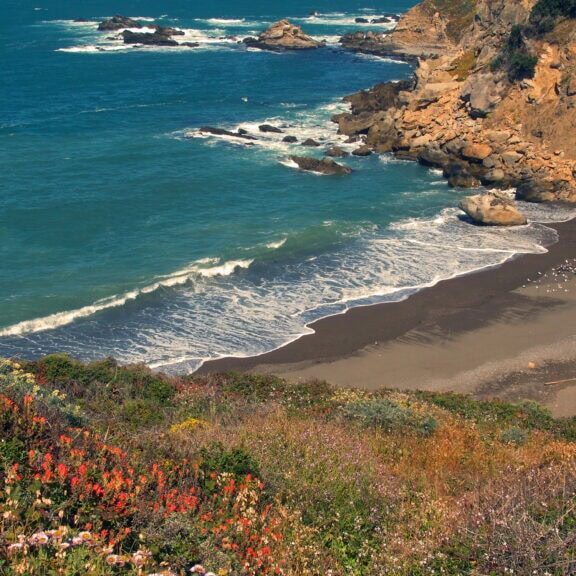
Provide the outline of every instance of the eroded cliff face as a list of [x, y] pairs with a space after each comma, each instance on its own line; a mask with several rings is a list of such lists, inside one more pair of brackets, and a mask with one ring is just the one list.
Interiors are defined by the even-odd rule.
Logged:
[[394, 151], [397, 155], [443, 168], [452, 185], [468, 186], [480, 183], [498, 187], [519, 187], [518, 196], [534, 201], [558, 200], [576, 202], [576, 20], [564, 20], [543, 37], [529, 37], [524, 40], [530, 52], [538, 57], [534, 78], [512, 82], [505, 71], [494, 69], [493, 63], [508, 41], [513, 26], [527, 24], [535, 0], [463, 0], [426, 0], [405, 15], [394, 32], [384, 36], [351, 35], [343, 39], [344, 46], [361, 51], [416, 59], [415, 83], [384, 84], [350, 98], [353, 113], [336, 117], [342, 132], [351, 136], [365, 135], [368, 144], [378, 152]]

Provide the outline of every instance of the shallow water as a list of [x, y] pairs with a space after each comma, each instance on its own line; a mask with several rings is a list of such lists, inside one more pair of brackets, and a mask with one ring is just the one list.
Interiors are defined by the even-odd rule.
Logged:
[[[354, 305], [401, 299], [442, 279], [505, 261], [516, 253], [542, 251], [556, 233], [539, 223], [571, 216], [530, 206], [531, 225], [513, 230], [478, 229], [459, 220], [456, 204], [463, 191], [450, 190], [437, 172], [386, 157], [345, 159], [356, 172], [340, 179], [298, 172], [287, 160], [289, 153], [321, 154], [317, 151], [281, 142], [285, 134], [342, 144], [330, 117], [344, 108], [342, 96], [382, 81], [406, 78], [412, 70], [406, 64], [346, 53], [335, 42], [343, 32], [367, 27], [354, 24], [354, 17], [405, 11], [413, 2], [386, 0], [370, 3], [289, 0], [278, 7], [252, 0], [210, 3], [92, 0], [76, 7], [60, 0], [9, 0], [0, 7], [0, 66], [4, 72], [0, 99], [0, 355], [29, 356], [62, 350], [86, 359], [111, 355], [126, 363], [136, 361], [174, 371], [195, 368], [209, 357], [254, 355], [281, 346], [307, 332], [306, 323]], [[117, 12], [185, 29], [185, 40], [200, 42], [199, 48], [132, 48], [96, 31], [96, 21]], [[245, 49], [238, 41], [287, 15], [312, 35], [328, 40], [327, 48], [313, 52], [278, 54]], [[197, 130], [204, 125], [246, 129], [260, 139], [251, 147], [232, 139], [203, 137]], [[266, 122], [282, 128], [283, 134], [259, 134], [258, 125]], [[73, 23], [74, 18], [92, 18], [93, 23]], [[368, 27], [384, 31], [392, 25]]]

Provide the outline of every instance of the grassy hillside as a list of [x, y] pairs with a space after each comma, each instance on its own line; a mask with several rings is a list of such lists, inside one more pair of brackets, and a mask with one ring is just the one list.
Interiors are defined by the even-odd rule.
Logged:
[[476, 402], [462, 395], [336, 390], [319, 381], [293, 387], [276, 378], [239, 375], [171, 378], [156, 375], [141, 367], [120, 368], [112, 360], [83, 366], [62, 355], [31, 363], [0, 362], [0, 529], [0, 574], [84, 575], [213, 573], [219, 575], [286, 575], [567, 574], [576, 572], [576, 420], [555, 420], [537, 404], [512, 405], [500, 402]]

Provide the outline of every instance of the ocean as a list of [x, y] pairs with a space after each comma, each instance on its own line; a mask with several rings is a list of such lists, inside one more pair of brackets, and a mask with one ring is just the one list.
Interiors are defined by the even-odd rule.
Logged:
[[[345, 52], [336, 43], [342, 33], [365, 28], [385, 31], [393, 25], [357, 25], [355, 18], [403, 12], [415, 3], [407, 0], [288, 0], [278, 3], [255, 0], [224, 0], [200, 3], [189, 0], [87, 0], [79, 4], [60, 0], [4, 0], [0, 8], [0, 174], [0, 356], [32, 357], [60, 351], [87, 360], [111, 356], [124, 363], [140, 362], [172, 373], [197, 369], [205, 360], [229, 356], [250, 356], [276, 349], [310, 332], [310, 322], [358, 306], [400, 300], [441, 280], [499, 264], [519, 253], [538, 253], [555, 240], [555, 232], [545, 223], [572, 217], [574, 213], [527, 205], [530, 225], [508, 230], [475, 227], [460, 219], [457, 203], [469, 190], [451, 190], [438, 172], [386, 155], [343, 159], [355, 172], [345, 177], [320, 176], [300, 171], [288, 160], [289, 154], [321, 155], [326, 146], [343, 143], [330, 117], [347, 109], [342, 97], [380, 82], [408, 78], [412, 71], [408, 64]], [[131, 48], [96, 30], [97, 22], [116, 13], [185, 30], [184, 40], [201, 44], [195, 48]], [[328, 44], [317, 51], [281, 54], [245, 48], [239, 41], [285, 16]], [[259, 138], [251, 145], [224, 137], [206, 137], [197, 130], [204, 125], [246, 130]], [[286, 135], [319, 140], [319, 150], [281, 142]], [[257, 127], [264, 122], [282, 129], [282, 134], [261, 134]]]

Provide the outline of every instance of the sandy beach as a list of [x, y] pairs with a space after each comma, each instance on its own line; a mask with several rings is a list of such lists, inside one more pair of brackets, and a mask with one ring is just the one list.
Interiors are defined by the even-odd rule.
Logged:
[[274, 373], [293, 381], [323, 379], [337, 386], [371, 388], [393, 387], [402, 389], [447, 390], [471, 394], [481, 398], [497, 397], [509, 400], [533, 399], [546, 404], [556, 416], [576, 416], [576, 221], [553, 225], [559, 234], [560, 241], [549, 247], [547, 254], [520, 256], [499, 267], [444, 281], [401, 302], [352, 309], [345, 314], [324, 319], [312, 325], [314, 333], [273, 352], [253, 358], [229, 358], [207, 363], [201, 369], [202, 373], [233, 370]]

